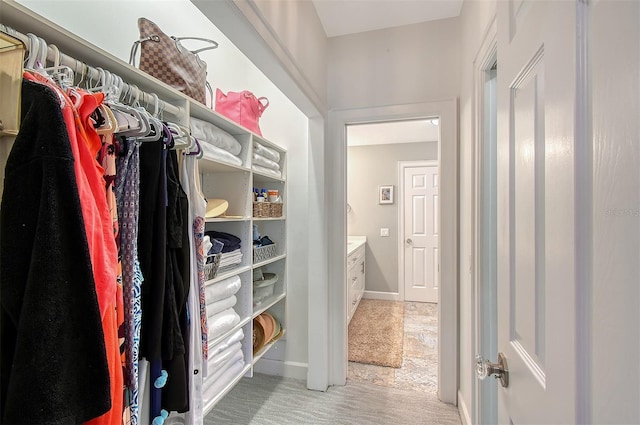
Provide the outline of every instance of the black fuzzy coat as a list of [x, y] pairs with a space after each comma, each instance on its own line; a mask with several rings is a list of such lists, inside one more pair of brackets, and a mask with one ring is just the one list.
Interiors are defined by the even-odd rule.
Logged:
[[108, 411], [111, 403], [105, 345], [74, 168], [74, 162], [67, 132], [57, 97], [49, 88], [34, 82], [24, 81], [22, 88], [22, 121], [20, 130], [7, 162], [0, 216], [0, 320], [1, 406], [2, 424], [59, 425], [81, 424]]

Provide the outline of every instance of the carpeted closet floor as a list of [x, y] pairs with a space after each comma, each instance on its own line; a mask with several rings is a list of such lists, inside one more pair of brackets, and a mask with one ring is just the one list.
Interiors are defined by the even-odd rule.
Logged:
[[411, 390], [437, 394], [437, 372], [438, 360], [437, 356], [438, 314], [437, 304], [429, 303], [405, 302], [404, 317], [404, 339], [402, 364], [401, 368], [395, 368], [350, 362], [348, 366], [348, 379], [347, 384], [354, 382], [366, 382], [387, 387]]
[[349, 376], [346, 386], [330, 387], [327, 392], [309, 391], [303, 381], [258, 374], [250, 379], [245, 378], [226, 396], [219, 403], [205, 419], [204, 425], [369, 425], [395, 425], [399, 424], [414, 425], [460, 425], [461, 421], [456, 407], [440, 402], [437, 398], [437, 305], [406, 302], [405, 307], [403, 365], [398, 369], [353, 363], [349, 363]]

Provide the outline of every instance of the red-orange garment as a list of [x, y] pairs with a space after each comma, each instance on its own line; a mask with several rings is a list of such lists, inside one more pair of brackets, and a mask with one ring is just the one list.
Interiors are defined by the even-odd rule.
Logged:
[[118, 314], [116, 307], [121, 311], [123, 307], [121, 292], [119, 298], [116, 284], [119, 273], [119, 266], [114, 231], [112, 212], [108, 201], [109, 197], [107, 193], [103, 167], [96, 160], [103, 143], [93, 126], [93, 121], [90, 116], [102, 102], [104, 98], [104, 93], [90, 93], [78, 90], [83, 99], [78, 109], [88, 149], [84, 151], [80, 149], [82, 159], [87, 168], [97, 204], [101, 206], [101, 214], [102, 234], [105, 245], [105, 276], [113, 277], [113, 286], [105, 289], [105, 295], [113, 304], [108, 306], [103, 322], [103, 328], [105, 332], [105, 341], [111, 378], [112, 407], [111, 411], [86, 423], [90, 425], [122, 425], [123, 397], [123, 375], [118, 334]]
[[[122, 396], [123, 376], [120, 359], [115, 308], [116, 300], [116, 287], [117, 255], [110, 217], [106, 202], [106, 195], [102, 168], [95, 159], [98, 147], [95, 143], [96, 138], [91, 137], [92, 132], [99, 139], [88, 118], [92, 111], [86, 114], [92, 106], [95, 109], [104, 96], [88, 94], [77, 100], [84, 103], [85, 99], [89, 102], [82, 109], [86, 115], [83, 121], [70, 97], [44, 76], [25, 72], [23, 78], [47, 85], [64, 100], [62, 111], [69, 137], [74, 158], [74, 167], [80, 198], [81, 206], [93, 269], [96, 290], [101, 316], [109, 371], [112, 403], [110, 411], [86, 423], [93, 425], [121, 425], [123, 403]], [[89, 123], [90, 127], [89, 131], [84, 127], [83, 122]]]
[[[107, 307], [115, 302], [117, 257], [116, 245], [113, 236], [112, 224], [106, 200], [105, 182], [103, 177], [103, 170], [96, 160], [96, 155], [101, 146], [101, 141], [95, 130], [90, 123], [90, 131], [85, 131], [85, 124], [93, 111], [97, 107], [104, 97], [102, 93], [97, 94], [79, 93], [80, 99], [72, 99], [57, 86], [45, 77], [39, 74], [32, 74], [25, 72], [24, 78], [47, 85], [66, 101], [62, 111], [69, 135], [73, 155], [75, 160], [74, 165], [89, 247], [101, 316], [103, 318]], [[75, 101], [81, 102], [80, 107], [82, 114], [73, 107]]]

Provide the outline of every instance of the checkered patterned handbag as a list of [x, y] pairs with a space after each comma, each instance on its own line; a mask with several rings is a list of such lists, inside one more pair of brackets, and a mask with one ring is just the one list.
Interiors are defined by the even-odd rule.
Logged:
[[[130, 63], [134, 65], [135, 56], [139, 45], [141, 46], [140, 61], [139, 69], [160, 80], [198, 101], [205, 104], [207, 87], [210, 90], [206, 81], [206, 63], [198, 57], [199, 52], [217, 48], [218, 44], [212, 40], [194, 37], [178, 37], [168, 36], [153, 22], [145, 18], [139, 18], [138, 23], [140, 34], [140, 40], [136, 41], [132, 47], [130, 58]], [[210, 45], [197, 50], [189, 51], [181, 45], [180, 40], [197, 40], [209, 43]]]

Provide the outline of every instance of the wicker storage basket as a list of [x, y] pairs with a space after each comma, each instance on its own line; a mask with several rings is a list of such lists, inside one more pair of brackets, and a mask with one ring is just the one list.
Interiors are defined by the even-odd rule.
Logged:
[[283, 203], [259, 202], [253, 202], [253, 217], [260, 218], [272, 218], [281, 217], [283, 214]]
[[221, 258], [221, 254], [214, 254], [206, 257], [206, 261], [204, 268], [204, 274], [205, 280], [210, 280], [215, 278], [217, 274]]
[[258, 247], [254, 246], [253, 249], [253, 262], [258, 263], [269, 259], [276, 256], [277, 254], [276, 244], [275, 244]]

